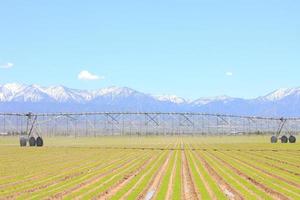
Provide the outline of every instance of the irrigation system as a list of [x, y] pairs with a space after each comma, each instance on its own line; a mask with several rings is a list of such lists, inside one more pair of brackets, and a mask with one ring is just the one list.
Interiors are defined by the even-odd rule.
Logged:
[[282, 118], [232, 115], [220, 114], [194, 113], [174, 113], [152, 112], [87, 112], [85, 113], [0, 113], [0, 131], [1, 135], [20, 135], [20, 145], [25, 147], [28, 142], [30, 146], [43, 146], [43, 141], [42, 136], [72, 136], [76, 137], [89, 136], [120, 135], [118, 136], [139, 135], [187, 135], [191, 136], [204, 135], [234, 135], [257, 134], [267, 134], [271, 135], [271, 142], [276, 144], [279, 140], [283, 143], [296, 143], [296, 136], [300, 130], [300, 118]]

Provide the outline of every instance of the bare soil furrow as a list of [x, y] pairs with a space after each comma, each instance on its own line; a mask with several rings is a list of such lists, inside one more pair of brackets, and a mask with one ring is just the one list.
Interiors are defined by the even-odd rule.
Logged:
[[185, 151], [181, 151], [182, 157], [182, 179], [183, 185], [182, 190], [183, 188], [182, 196], [183, 194], [183, 199], [187, 200], [191, 200], [200, 199], [200, 196], [196, 189], [190, 170], [190, 169], [187, 158], [186, 157], [186, 153]]
[[174, 156], [176, 156], [172, 170], [170, 180], [168, 187], [168, 189], [166, 195], [166, 199], [168, 200], [172, 200], [173, 188], [174, 183], [174, 179], [176, 171], [177, 153], [176, 152], [176, 155]]

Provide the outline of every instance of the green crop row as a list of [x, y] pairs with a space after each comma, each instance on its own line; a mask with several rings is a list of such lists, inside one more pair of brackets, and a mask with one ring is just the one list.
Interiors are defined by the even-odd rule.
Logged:
[[124, 163], [128, 162], [132, 162], [137, 159], [136, 158], [138, 154], [139, 153], [135, 153], [133, 154], [129, 154], [129, 155], [122, 158], [118, 158], [117, 160], [113, 160], [102, 165], [102, 163], [98, 163], [98, 168], [96, 165], [94, 170], [89, 167], [84, 169], [87, 169], [86, 172], [87, 173], [83, 173], [71, 179], [66, 183], [67, 182], [59, 182], [45, 189], [38, 194], [36, 195], [32, 195], [31, 198], [34, 199], [40, 199], [49, 196], [53, 196], [56, 194], [73, 187], [83, 182], [85, 182], [94, 177], [98, 175], [109, 173], [112, 169], [121, 167]]
[[139, 173], [130, 180], [127, 184], [114, 194], [111, 198], [112, 200], [116, 200], [119, 199], [128, 193], [130, 189], [137, 188], [140, 183], [141, 180], [144, 179], [145, 176], [149, 174], [152, 170], [158, 163], [163, 157], [164, 154], [160, 154], [158, 158], [157, 151], [156, 153], [155, 151], [156, 155], [154, 155], [154, 159], [150, 161], [150, 163]]
[[192, 151], [188, 151], [187, 157], [189, 164], [190, 162], [191, 173], [197, 188], [199, 192], [202, 199], [207, 199], [207, 200], [211, 199], [211, 198], [207, 189], [204, 182], [206, 182], [205, 181], [197, 166], [196, 167], [195, 159], [191, 152]]
[[[34, 153], [36, 159], [31, 159], [31, 156], [26, 157], [26, 161], [24, 164], [23, 160], [18, 158], [18, 155], [16, 155], [13, 169], [21, 175], [16, 175], [16, 173], [11, 172], [7, 171], [4, 173], [15, 174], [12, 178], [6, 178], [6, 181], [0, 182], [0, 184], [4, 184], [9, 183], [14, 186], [11, 188], [13, 189], [17, 188], [20, 189], [20, 184], [24, 187], [24, 183], [30, 183], [32, 184], [38, 181], [42, 180], [44, 181], [50, 177], [52, 181], [55, 177], [59, 177], [59, 172], [63, 172], [62, 177], [65, 173], [66, 169], [69, 171], [75, 170], [85, 164], [91, 163], [95, 163], [96, 159], [93, 159], [89, 156], [82, 156], [75, 154], [68, 157], [68, 162], [64, 162], [63, 157], [65, 156], [61, 156], [58, 160], [55, 153], [54, 156], [48, 156], [48, 163], [40, 162], [38, 156]], [[8, 191], [10, 187], [6, 187], [5, 190]], [[114, 156], [116, 157], [119, 155], [115, 154]], [[26, 170], [27, 167], [31, 171]], [[57, 158], [54, 161], [53, 158]], [[34, 162], [31, 161], [34, 160]]]
[[180, 200], [182, 196], [182, 185], [181, 174], [182, 166], [181, 157], [181, 152], [179, 149], [176, 154], [176, 167], [175, 174], [174, 183], [172, 191], [173, 191], [172, 198], [175, 200]]
[[[253, 159], [250, 159], [244, 156], [239, 156], [239, 154], [236, 155], [233, 155], [232, 158], [236, 159], [236, 161], [241, 163], [245, 165], [245, 166], [249, 166], [251, 168], [259, 174], [265, 179], [271, 180], [274, 184], [275, 185], [279, 186], [282, 190], [283, 192], [284, 190], [287, 191], [282, 193], [285, 194], [289, 194], [293, 196], [292, 193], [298, 194], [298, 198], [300, 198], [299, 189], [297, 189], [297, 187], [290, 184], [285, 181], [278, 178], [279, 177], [285, 177], [287, 181], [288, 177], [289, 176], [286, 176], [282, 175], [282, 171], [275, 170], [268, 166], [267, 168], [263, 163], [257, 161], [254, 166], [252, 162]], [[269, 175], [273, 173], [275, 173], [276, 177], [271, 175]], [[260, 170], [264, 168], [266, 169], [264, 170]], [[276, 174], [277, 171], [280, 174]], [[290, 180], [292, 178], [291, 176]]]
[[41, 148], [21, 148], [13, 144], [11, 138], [6, 145], [5, 139], [0, 137], [0, 199], [46, 199], [50, 198], [69, 199], [90, 199], [102, 197], [103, 195], [109, 199], [136, 199], [146, 194], [165, 162], [169, 159], [159, 184], [159, 188], [156, 188], [153, 199], [166, 199], [167, 195], [174, 199], [183, 199], [183, 191], [184, 177], [182, 177], [184, 160], [182, 152], [186, 158], [193, 183], [201, 199], [228, 199], [229, 191], [224, 190], [223, 184], [228, 185], [235, 191], [246, 199], [267, 199], [279, 198], [300, 199], [300, 181], [299, 177], [300, 157], [300, 144], [269, 144], [269, 137], [166, 137], [111, 137], [89, 138], [49, 138], [45, 147]]
[[144, 191], [153, 177], [154, 175], [159, 169], [163, 164], [165, 161], [168, 154], [166, 153], [168, 152], [164, 152], [163, 155], [156, 164], [150, 171], [142, 180], [138, 185], [126, 198], [127, 199], [137, 199], [140, 194]]
[[250, 166], [243, 163], [238, 160], [231, 155], [229, 156], [220, 152], [214, 152], [214, 155], [224, 160], [230, 164], [258, 182], [282, 194], [292, 198], [292, 199], [296, 199], [299, 198], [299, 192], [298, 194], [292, 191], [288, 190], [287, 191], [284, 187], [286, 184], [279, 180], [266, 175]]
[[171, 179], [173, 169], [176, 155], [173, 151], [172, 154], [172, 155], [168, 164], [166, 172], [164, 176], [163, 177], [161, 185], [157, 194], [156, 199], [166, 199], [166, 197]]
[[139, 169], [143, 163], [151, 157], [147, 156], [144, 156], [142, 157], [137, 157], [137, 159], [127, 165], [123, 166], [121, 170], [110, 174], [103, 179], [94, 183], [83, 189], [73, 194], [67, 198], [65, 199], [74, 199], [75, 197], [79, 197], [85, 199], [91, 199], [102, 193], [111, 187], [127, 175]]
[[287, 166], [286, 164], [278, 163], [274, 161], [269, 161], [263, 158], [263, 154], [259, 156], [259, 155], [252, 154], [241, 152], [237, 152], [235, 155], [247, 162], [250, 161], [255, 160], [256, 162], [255, 166], [260, 168], [271, 173], [273, 173], [278, 176], [282, 177], [286, 179], [294, 182], [298, 184], [300, 184], [300, 180], [298, 175], [295, 174], [299, 169], [295, 167], [291, 166]]
[[267, 195], [256, 188], [251, 184], [246, 181], [232, 171], [225, 167], [224, 166], [219, 160], [214, 159], [207, 153], [202, 153], [202, 152], [198, 154], [200, 154], [219, 175], [246, 199], [257, 199], [257, 196], [264, 199], [270, 199]]

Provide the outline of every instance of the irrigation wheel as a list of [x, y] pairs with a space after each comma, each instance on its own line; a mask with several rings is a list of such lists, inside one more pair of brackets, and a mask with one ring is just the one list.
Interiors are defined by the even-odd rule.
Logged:
[[30, 137], [29, 140], [29, 146], [35, 146], [36, 144], [36, 139], [34, 137]]
[[286, 136], [282, 136], [281, 139], [281, 143], [288, 143], [288, 137]]
[[277, 143], [278, 142], [278, 138], [276, 136], [272, 136], [271, 139], [271, 143]]
[[296, 143], [296, 137], [291, 135], [289, 138], [289, 142], [292, 143]]
[[37, 137], [36, 141], [36, 145], [39, 147], [42, 147], [43, 145], [43, 139], [41, 137]]
[[25, 147], [27, 144], [27, 138], [23, 136], [22, 135], [19, 139], [20, 141], [20, 145], [21, 147]]

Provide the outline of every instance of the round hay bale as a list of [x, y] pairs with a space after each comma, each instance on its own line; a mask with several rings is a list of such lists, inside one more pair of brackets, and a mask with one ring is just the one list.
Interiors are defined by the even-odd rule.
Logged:
[[30, 137], [29, 140], [29, 146], [35, 146], [36, 144], [36, 139], [34, 137]]
[[21, 147], [25, 147], [27, 144], [27, 138], [24, 136], [20, 136], [19, 141], [20, 139], [20, 145]]
[[36, 142], [36, 143], [38, 147], [42, 147], [43, 145], [43, 139], [41, 137], [37, 137]]
[[288, 137], [286, 136], [282, 136], [281, 139], [281, 143], [287, 143], [288, 141]]
[[271, 143], [277, 143], [278, 142], [278, 138], [276, 136], [272, 136], [271, 139]]
[[296, 143], [296, 137], [291, 135], [289, 138], [289, 142], [292, 143]]

